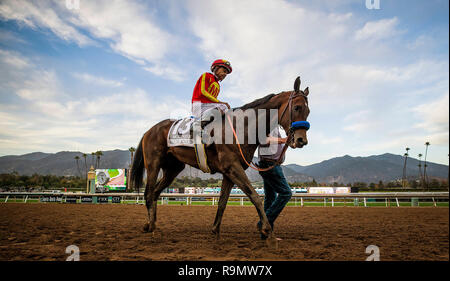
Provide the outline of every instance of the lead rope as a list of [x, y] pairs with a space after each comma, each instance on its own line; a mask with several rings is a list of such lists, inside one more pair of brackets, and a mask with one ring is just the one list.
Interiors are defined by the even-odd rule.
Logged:
[[286, 143], [284, 145], [282, 152], [279, 157], [279, 158], [274, 165], [266, 168], [260, 168], [255, 166], [252, 162], [248, 163], [248, 162], [244, 156], [236, 133], [235, 131], [229, 115], [227, 115], [227, 118], [234, 135], [236, 141], [242, 158], [247, 165], [253, 169], [259, 171], [266, 171], [270, 170], [280, 163], [282, 158], [286, 151], [292, 136], [292, 132], [293, 131], [289, 130]]

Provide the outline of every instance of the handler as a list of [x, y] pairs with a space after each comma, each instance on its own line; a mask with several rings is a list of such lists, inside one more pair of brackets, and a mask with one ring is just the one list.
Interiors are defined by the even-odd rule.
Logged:
[[[284, 154], [281, 161], [271, 169], [267, 171], [260, 171], [259, 174], [263, 177], [265, 198], [264, 199], [264, 210], [273, 231], [274, 227], [274, 222], [290, 199], [292, 195], [291, 189], [284, 176], [282, 169], [280, 165], [285, 159]], [[274, 165], [279, 158], [282, 152], [284, 144], [287, 140], [287, 137], [281, 138], [278, 125], [269, 135], [265, 144], [258, 146], [258, 166], [261, 168], [266, 168]], [[258, 229], [260, 230], [262, 226], [261, 220], [257, 225]], [[267, 238], [261, 233], [262, 240]], [[278, 238], [276, 239], [280, 240], [282, 239]]]
[[192, 115], [197, 118], [203, 119], [207, 117], [209, 111], [216, 108], [220, 110], [223, 113], [227, 111], [230, 107], [228, 103], [217, 100], [220, 90], [219, 82], [223, 80], [226, 76], [232, 72], [232, 68], [230, 62], [222, 59], [218, 59], [213, 62], [211, 66], [211, 73], [207, 72], [203, 73], [196, 83], [193, 93], [192, 100]]

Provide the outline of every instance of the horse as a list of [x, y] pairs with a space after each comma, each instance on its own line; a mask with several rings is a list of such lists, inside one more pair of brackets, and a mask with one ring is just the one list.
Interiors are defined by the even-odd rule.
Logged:
[[[130, 183], [137, 191], [143, 184], [144, 171], [146, 171], [147, 179], [144, 195], [148, 216], [148, 221], [144, 226], [143, 231], [154, 233], [156, 228], [157, 210], [157, 201], [163, 189], [169, 186], [180, 172], [184, 169], [186, 164], [199, 169], [194, 148], [180, 146], [168, 147], [167, 138], [170, 128], [174, 120], [166, 119], [153, 126], [142, 136], [135, 153], [130, 174]], [[245, 194], [256, 208], [262, 225], [258, 230], [266, 239], [267, 245], [277, 248], [277, 241], [263, 209], [263, 202], [251, 184], [245, 172], [248, 167], [259, 144], [258, 140], [256, 143], [211, 144], [205, 149], [211, 174], [218, 172], [223, 176], [218, 207], [212, 230], [213, 234], [220, 239], [220, 227], [222, 219], [232, 187], [235, 183]], [[304, 91], [300, 90], [300, 77], [297, 77], [294, 83], [294, 90], [281, 92], [277, 94], [271, 94], [238, 108], [244, 110], [248, 109], [261, 110], [278, 110], [277, 122], [290, 136], [284, 147], [300, 148], [308, 144], [306, 132], [309, 128], [309, 124], [306, 120], [309, 114], [309, 109], [307, 97], [309, 93], [308, 86]], [[292, 125], [297, 121], [308, 123], [308, 127], [293, 128]], [[222, 115], [223, 129], [226, 125], [226, 118]], [[158, 180], [159, 171], [162, 170], [162, 178]], [[266, 137], [270, 132], [266, 128]]]

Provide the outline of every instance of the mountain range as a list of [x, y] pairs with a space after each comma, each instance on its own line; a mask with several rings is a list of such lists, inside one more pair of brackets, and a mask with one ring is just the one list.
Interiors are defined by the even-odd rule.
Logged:
[[[345, 184], [355, 182], [378, 183], [380, 180], [384, 182], [401, 179], [403, 174], [404, 156], [387, 153], [386, 154], [363, 157], [353, 157], [348, 155], [337, 157], [314, 164], [305, 166], [294, 164], [282, 165], [283, 172], [289, 182], [305, 182], [314, 180], [319, 183], [332, 183], [336, 182]], [[9, 173], [16, 172], [21, 175], [29, 175], [33, 174], [67, 176], [80, 175], [96, 161], [89, 153], [86, 158], [86, 163], [81, 152], [62, 151], [55, 153], [49, 153], [37, 152], [14, 156], [13, 155], [0, 157], [0, 173]], [[101, 157], [99, 168], [128, 168], [130, 164], [130, 152], [126, 150], [117, 150], [105, 151]], [[427, 175], [432, 178], [447, 180], [449, 170], [447, 165], [427, 162]], [[213, 175], [206, 174], [197, 169], [187, 166], [177, 177], [190, 176], [204, 179], [213, 178], [222, 178], [221, 174], [217, 173]], [[419, 178], [419, 159], [408, 157], [406, 174], [409, 179]], [[246, 172], [252, 182], [263, 180], [256, 170], [248, 168]], [[80, 157], [78, 171], [75, 155]], [[423, 160], [422, 162], [422, 173], [423, 171]]]

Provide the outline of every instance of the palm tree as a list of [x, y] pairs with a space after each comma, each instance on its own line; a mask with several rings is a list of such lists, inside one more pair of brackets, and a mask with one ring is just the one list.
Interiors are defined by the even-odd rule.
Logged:
[[403, 170], [402, 185], [404, 189], [406, 186], [407, 179], [406, 178], [406, 166], [408, 154], [408, 151], [411, 149], [407, 147], [406, 150], [407, 152], [404, 154], [405, 158]]
[[78, 174], [79, 172], [80, 178], [81, 176], [82, 178], [81, 173], [79, 165], [79, 162], [80, 158], [77, 154], [74, 159], [76, 160], [77, 168]]
[[422, 166], [421, 164], [421, 160], [422, 154], [419, 153], [418, 155], [419, 159], [419, 165], [418, 163], [419, 171], [419, 178], [421, 184], [423, 181], [423, 179], [421, 167]]
[[96, 169], [95, 160], [95, 154], [96, 156], [95, 152], [91, 152], [91, 157], [92, 155], [91, 160], [91, 166], [94, 166]]
[[102, 155], [103, 157], [103, 155], [102, 151], [96, 151], [95, 154], [97, 158], [96, 165], [97, 168], [100, 168], [100, 160]]
[[129, 150], [131, 154], [130, 163], [129, 167], [131, 168], [132, 163], [133, 161], [134, 153], [136, 149], [134, 147], [130, 147]]
[[88, 172], [87, 164], [87, 160], [86, 162], [87, 158], [87, 154], [85, 153], [83, 153], [83, 156], [85, 164], [85, 175], [87, 180], [87, 170]]
[[406, 164], [407, 166], [407, 159], [409, 155], [408, 151], [411, 149], [408, 147], [406, 147], [405, 167], [405, 184], [409, 183], [408, 182], [407, 179]]
[[427, 153], [428, 147], [430, 144], [430, 142], [426, 142], [425, 145], [426, 145], [426, 149], [424, 163], [424, 182], [426, 186], [426, 187], [428, 191], [428, 178], [426, 172], [427, 165], [426, 162]]

